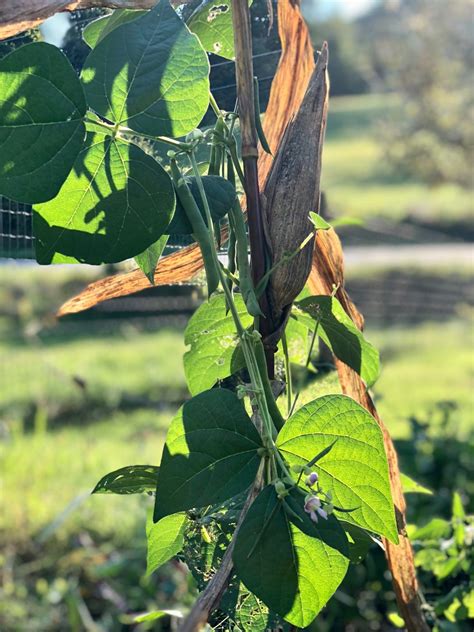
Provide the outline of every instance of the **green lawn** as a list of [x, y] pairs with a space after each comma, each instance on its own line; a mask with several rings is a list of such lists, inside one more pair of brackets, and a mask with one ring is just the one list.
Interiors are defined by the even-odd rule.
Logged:
[[399, 111], [397, 96], [387, 95], [364, 95], [354, 97], [341, 97], [330, 100], [327, 133], [323, 156], [322, 188], [326, 191], [330, 211], [336, 216], [348, 216], [364, 219], [381, 216], [397, 220], [412, 214], [421, 219], [446, 223], [469, 216], [473, 210], [473, 193], [453, 184], [442, 184], [433, 188], [419, 181], [403, 179], [393, 171], [384, 159], [380, 138], [384, 123], [394, 124]]
[[[118, 336], [102, 339], [73, 341], [59, 340], [43, 352], [20, 345], [3, 343], [3, 352], [11, 359], [9, 384], [15, 388], [3, 389], [1, 401], [9, 433], [2, 445], [4, 481], [0, 524], [8, 539], [23, 539], [37, 533], [65, 509], [72, 500], [92, 487], [100, 476], [113, 469], [132, 463], [159, 463], [165, 429], [176, 407], [169, 404], [185, 389], [181, 358], [184, 349], [180, 332], [168, 330], [154, 334], [136, 333], [131, 339]], [[379, 331], [370, 329], [366, 334], [381, 350], [383, 371], [374, 391], [379, 410], [394, 436], [406, 436], [408, 416], [415, 415], [424, 418], [438, 401], [453, 400], [459, 406], [456, 416], [459, 435], [465, 437], [472, 425], [472, 379], [473, 375], [472, 332], [469, 320], [459, 320], [444, 324], [427, 324], [415, 327]], [[71, 514], [57, 532], [67, 533], [86, 524], [108, 535], [117, 528], [121, 537], [135, 520], [131, 507], [135, 501], [129, 498], [86, 498], [81, 507]], [[42, 415], [54, 410], [57, 400], [71, 396], [57, 372], [63, 375], [73, 371], [86, 379], [95, 396], [88, 409], [87, 398], [78, 406], [71, 422], [46, 428]], [[98, 402], [116, 401], [123, 392], [161, 400], [166, 407], [160, 413], [150, 407], [108, 413], [101, 419], [92, 408]], [[18, 402], [41, 401], [35, 427], [25, 430], [14, 414]], [[336, 375], [332, 373], [322, 382], [316, 382], [302, 395], [301, 403], [324, 393], [338, 391]], [[45, 380], [45, 367], [56, 370]]]

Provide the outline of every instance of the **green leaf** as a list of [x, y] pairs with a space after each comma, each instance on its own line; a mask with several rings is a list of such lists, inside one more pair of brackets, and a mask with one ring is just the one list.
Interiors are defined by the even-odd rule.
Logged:
[[322, 339], [331, 349], [336, 356], [359, 374], [369, 387], [377, 380], [380, 371], [378, 350], [369, 343], [344, 310], [341, 304], [335, 297], [327, 296], [312, 296], [296, 303], [292, 314], [298, 320], [307, 324], [308, 328], [314, 330], [316, 319], [320, 322], [318, 332]]
[[391, 496], [387, 461], [384, 448], [382, 433], [375, 419], [361, 406], [350, 398], [343, 395], [327, 395], [314, 400], [300, 409], [289, 418], [277, 437], [276, 445], [290, 465], [302, 465], [310, 461], [323, 450], [333, 444], [332, 449], [313, 465], [319, 476], [321, 487], [325, 492], [331, 491], [334, 504], [344, 509], [355, 509], [349, 513], [340, 514], [343, 520], [384, 536], [397, 544], [398, 539], [393, 502]]
[[143, 252], [135, 257], [135, 261], [152, 285], [154, 285], [154, 276], [157, 264], [160, 259], [168, 241], [169, 235], [162, 235], [159, 240], [150, 246]]
[[414, 559], [416, 567], [420, 567], [424, 570], [433, 572], [438, 564], [443, 564], [447, 559], [446, 554], [438, 549], [427, 548], [419, 551], [415, 553]]
[[154, 492], [156, 489], [159, 467], [148, 465], [133, 465], [121, 468], [110, 473], [101, 478], [93, 490], [92, 494], [102, 493], [125, 494], [134, 494], [148, 492]]
[[90, 48], [94, 48], [107, 35], [118, 26], [125, 23], [133, 20], [145, 14], [147, 12], [142, 10], [119, 9], [108, 15], [103, 16], [89, 23], [84, 29], [82, 34], [82, 38]]
[[[217, 381], [228, 377], [244, 366], [243, 356], [238, 345], [238, 338], [232, 316], [227, 312], [224, 294], [214, 294], [209, 301], [201, 305], [191, 318], [185, 332], [185, 344], [192, 346], [184, 355], [184, 367], [186, 379], [190, 392], [194, 395], [215, 385]], [[237, 310], [242, 323], [245, 328], [252, 324], [253, 319], [248, 313], [240, 293], [234, 297]]]
[[433, 572], [437, 579], [441, 580], [445, 579], [450, 576], [456, 576], [460, 572], [461, 568], [461, 560], [457, 557], [452, 557], [442, 562], [438, 562], [434, 564]]
[[291, 513], [286, 511], [273, 486], [266, 486], [252, 505], [238, 532], [233, 559], [238, 576], [248, 588], [268, 606], [293, 625], [303, 627], [309, 625], [331, 597], [345, 576], [349, 564], [347, 540], [340, 524], [332, 515], [327, 521], [322, 519], [315, 525], [303, 509], [304, 497], [295, 491], [285, 498], [291, 509]]
[[184, 534], [187, 522], [187, 518], [185, 513], [176, 513], [163, 518], [154, 524], [151, 515], [147, 521], [146, 533], [147, 537], [147, 566], [146, 575], [148, 576], [180, 552], [183, 547], [184, 541]]
[[445, 616], [449, 621], [453, 622], [465, 620], [474, 617], [474, 589], [469, 590], [469, 587], [459, 586], [455, 586], [450, 590], [448, 594], [441, 597], [437, 602], [435, 606], [435, 613], [439, 616]]
[[452, 517], [459, 520], [463, 520], [466, 516], [464, 508], [460, 494], [458, 492], [454, 492], [453, 498], [452, 509]]
[[405, 494], [410, 493], [416, 493], [420, 494], [433, 495], [433, 492], [429, 489], [423, 486], [405, 474], [400, 473], [400, 477], [402, 485], [403, 491]]
[[[236, 196], [236, 192], [234, 186], [227, 180], [218, 176], [208, 175], [202, 177], [204, 187], [209, 204], [213, 220], [217, 221], [223, 218], [229, 211], [234, 203]], [[185, 211], [178, 198], [176, 206], [176, 210], [172, 221], [167, 229], [169, 234], [192, 234], [192, 228]], [[195, 177], [190, 177], [186, 179], [195, 200], [205, 220], [205, 212]]]
[[397, 613], [396, 612], [392, 612], [387, 615], [387, 617], [391, 624], [400, 629], [405, 628], [405, 622], [403, 618]]
[[34, 205], [34, 227], [36, 239], [36, 255], [39, 263], [84, 263], [97, 264], [118, 262], [137, 255], [157, 241], [166, 229], [174, 211], [175, 201], [174, 192], [170, 178], [158, 162], [146, 154], [138, 147], [107, 135], [98, 134], [88, 134], [84, 149], [80, 153], [72, 170], [57, 196], [48, 203]]
[[[290, 362], [294, 364], [304, 365], [306, 361], [309, 348], [308, 328], [305, 324], [298, 321], [294, 318], [290, 318], [287, 323], [285, 330]], [[282, 346], [280, 343], [277, 354], [280, 358], [284, 357]]]
[[[223, 57], [231, 60], [235, 60], [232, 14], [232, 5], [231, 0], [225, 0], [217, 2], [212, 0], [208, 0], [201, 4], [191, 16], [188, 21], [188, 26], [199, 38], [206, 51]], [[253, 0], [249, 0], [250, 7]]]
[[437, 540], [449, 537], [451, 530], [451, 526], [450, 522], [440, 518], [434, 518], [423, 526], [417, 529], [411, 534], [410, 539], [414, 541], [417, 540], [423, 541], [432, 540]]
[[364, 560], [368, 552], [374, 541], [366, 531], [354, 525], [341, 520], [341, 525], [345, 532], [348, 542], [349, 548], [348, 553], [351, 563], [358, 564]]
[[141, 614], [134, 617], [132, 623], [142, 623], [146, 622], [153, 621], [163, 618], [164, 616], [168, 616], [178, 618], [183, 618], [182, 612], [178, 610], [160, 610], [158, 611], [154, 611]]
[[82, 87], [77, 76], [67, 58], [55, 46], [41, 42], [22, 46], [0, 60], [0, 193], [13, 199], [28, 203], [45, 202], [56, 195], [71, 169], [84, 141], [85, 129], [83, 118], [86, 112], [86, 103]]
[[310, 212], [309, 214], [311, 222], [313, 223], [314, 227], [318, 230], [329, 230], [332, 226], [318, 214], [314, 212]]
[[158, 480], [154, 517], [155, 521], [176, 512], [224, 501], [247, 489], [255, 478], [261, 458], [257, 453], [262, 444], [260, 437], [245, 410], [243, 402], [232, 392], [224, 389], [214, 389], [202, 393], [185, 403], [171, 423], [164, 449]]
[[81, 75], [89, 105], [100, 115], [116, 124], [125, 125], [137, 132], [150, 135], [183, 136], [195, 128], [203, 118], [209, 104], [209, 64], [207, 56], [196, 37], [192, 35], [167, 0], [161, 0], [154, 8], [138, 18], [116, 27], [93, 49], [87, 58]]

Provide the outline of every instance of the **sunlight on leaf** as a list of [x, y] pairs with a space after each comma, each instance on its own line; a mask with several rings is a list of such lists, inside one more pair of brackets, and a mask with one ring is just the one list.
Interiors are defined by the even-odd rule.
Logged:
[[170, 178], [158, 163], [136, 146], [103, 134], [88, 134], [84, 148], [79, 155], [69, 176], [56, 197], [48, 203], [34, 205], [34, 227], [36, 238], [36, 255], [39, 263], [84, 263], [97, 264], [118, 262], [137, 255], [159, 239], [167, 227], [174, 211], [175, 201], [174, 192]]
[[104, 118], [118, 124], [125, 125], [137, 132], [152, 135], [182, 136], [193, 130], [201, 121], [209, 104], [209, 63], [206, 54], [196, 37], [192, 35], [167, 0], [161, 0], [154, 8], [138, 18], [119, 25], [108, 33], [91, 52], [85, 61], [82, 77], [89, 105]]
[[261, 439], [245, 410], [243, 402], [232, 392], [224, 389], [212, 389], [198, 395], [185, 403], [171, 423], [165, 445], [158, 478], [154, 517], [155, 521], [173, 513], [226, 500], [247, 489], [255, 478], [261, 458], [257, 452], [261, 445]]
[[87, 108], [82, 87], [76, 74], [70, 63], [57, 47], [46, 43], [38, 42], [21, 47], [0, 60], [0, 193], [18, 201], [33, 203], [47, 201], [56, 195], [67, 176], [84, 142], [85, 133], [84, 116]]
[[308, 403], [290, 417], [278, 435], [277, 446], [290, 465], [304, 465], [313, 459], [316, 454], [333, 444], [332, 448], [314, 465], [323, 489], [331, 491], [334, 504], [344, 509], [356, 508], [349, 513], [339, 514], [345, 521], [386, 537], [394, 542], [398, 542], [394, 508], [390, 489], [387, 460], [384, 447], [382, 433], [375, 419], [361, 406], [349, 397], [342, 395], [327, 395]]

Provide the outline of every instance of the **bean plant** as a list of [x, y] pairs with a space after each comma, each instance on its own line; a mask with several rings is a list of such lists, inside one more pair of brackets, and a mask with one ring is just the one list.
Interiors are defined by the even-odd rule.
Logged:
[[[60, 50], [42, 41], [19, 48], [0, 61], [0, 193], [32, 205], [37, 259], [40, 264], [72, 263], [103, 264], [133, 258], [151, 280], [170, 235], [191, 235], [202, 251], [209, 297], [191, 318], [185, 332], [184, 370], [191, 395], [170, 423], [161, 461], [153, 465], [131, 465], [106, 475], [96, 486], [94, 493], [147, 493], [154, 496], [154, 508], [147, 524], [148, 547], [147, 572], [151, 573], [175, 555], [186, 562], [200, 590], [204, 589], [231, 545], [233, 573], [216, 615], [241, 630], [263, 630], [270, 626], [309, 626], [338, 588], [350, 565], [361, 561], [371, 541], [398, 540], [382, 434], [374, 418], [352, 399], [339, 394], [325, 395], [299, 406], [299, 393], [292, 388], [291, 365], [299, 363], [309, 371], [315, 342], [319, 337], [343, 361], [359, 373], [369, 388], [379, 376], [379, 355], [347, 316], [335, 296], [311, 296], [304, 291], [293, 306], [279, 356], [286, 385], [286, 402], [276, 398], [277, 384], [269, 379], [259, 325], [262, 315], [258, 301], [275, 267], [284, 265], [294, 254], [272, 264], [258, 286], [252, 281], [246, 223], [236, 192], [246, 185], [238, 154], [238, 112], [223, 112], [210, 92], [208, 51], [234, 58], [230, 0], [203, 5], [185, 22], [166, 0], [161, 0], [150, 11], [116, 11], [89, 24], [83, 37], [91, 49], [79, 78]], [[215, 115], [215, 125], [200, 131], [199, 126], [210, 106]], [[313, 213], [314, 233], [329, 226]], [[168, 148], [151, 154], [149, 147]]]

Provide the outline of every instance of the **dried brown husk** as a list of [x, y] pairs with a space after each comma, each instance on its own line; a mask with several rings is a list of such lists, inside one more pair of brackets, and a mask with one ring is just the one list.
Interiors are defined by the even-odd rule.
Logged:
[[319, 213], [320, 201], [320, 182], [322, 151], [327, 117], [329, 85], [327, 69], [328, 63], [328, 49], [325, 43], [320, 53], [317, 65], [312, 74], [300, 108], [288, 124], [266, 182], [263, 197], [267, 228], [267, 239], [272, 257], [272, 265], [277, 266], [271, 276], [267, 291], [273, 325], [275, 343], [292, 303], [304, 287], [311, 269], [314, 246], [314, 236], [296, 256], [291, 257], [315, 228], [309, 218], [309, 212]]

